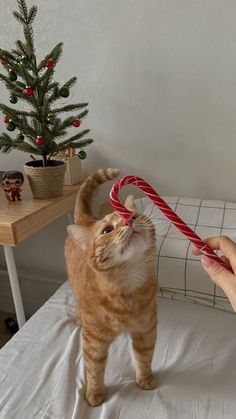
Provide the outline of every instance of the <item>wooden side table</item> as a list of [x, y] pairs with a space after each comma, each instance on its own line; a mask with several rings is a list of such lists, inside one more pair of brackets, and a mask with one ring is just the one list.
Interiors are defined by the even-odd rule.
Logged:
[[[43, 228], [64, 215], [69, 214], [74, 209], [75, 201], [81, 183], [71, 186], [65, 186], [63, 196], [57, 198], [41, 200], [42, 199], [34, 199], [27, 181], [26, 181], [22, 189], [22, 201], [18, 202], [8, 202], [1, 187], [0, 190], [0, 243], [3, 247], [11, 286], [18, 324], [20, 328], [26, 321], [17, 271], [14, 256], [13, 247], [19, 244], [26, 239]], [[73, 222], [71, 217], [69, 222]]]

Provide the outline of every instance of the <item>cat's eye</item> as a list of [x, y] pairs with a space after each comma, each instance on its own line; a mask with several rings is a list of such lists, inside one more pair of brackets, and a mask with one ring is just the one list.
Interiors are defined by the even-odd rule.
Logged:
[[137, 219], [138, 218], [138, 214], [133, 214], [132, 219], [133, 220]]
[[102, 234], [107, 234], [111, 232], [111, 230], [112, 232], [114, 228], [112, 227], [114, 226], [107, 226], [102, 230]]

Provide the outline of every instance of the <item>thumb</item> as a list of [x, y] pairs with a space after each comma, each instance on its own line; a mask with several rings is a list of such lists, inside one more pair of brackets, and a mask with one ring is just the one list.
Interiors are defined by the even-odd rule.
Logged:
[[232, 279], [234, 280], [234, 275], [221, 265], [212, 259], [204, 255], [203, 255], [201, 259], [202, 265], [204, 269], [208, 274], [210, 276], [214, 283], [216, 283], [219, 287], [224, 288], [231, 283]]

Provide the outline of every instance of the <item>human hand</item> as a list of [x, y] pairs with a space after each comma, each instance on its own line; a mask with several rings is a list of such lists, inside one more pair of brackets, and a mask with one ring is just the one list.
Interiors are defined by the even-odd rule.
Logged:
[[233, 273], [232, 273], [221, 265], [212, 259], [204, 255], [196, 248], [193, 250], [193, 254], [198, 255], [202, 255], [201, 260], [202, 265], [204, 269], [208, 274], [214, 283], [220, 287], [224, 291], [230, 302], [235, 312], [236, 312], [236, 244], [232, 240], [225, 236], [221, 236], [219, 237], [214, 237], [204, 240], [213, 250], [219, 250], [225, 255], [221, 258], [231, 266]]

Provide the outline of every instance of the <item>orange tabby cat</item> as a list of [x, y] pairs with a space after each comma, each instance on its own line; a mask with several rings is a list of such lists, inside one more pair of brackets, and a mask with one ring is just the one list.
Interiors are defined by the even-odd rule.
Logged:
[[100, 170], [85, 180], [78, 194], [75, 209], [75, 224], [68, 226], [69, 235], [65, 245], [65, 255], [69, 281], [76, 297], [78, 304], [78, 323], [82, 324], [83, 342], [83, 352], [86, 368], [87, 386], [85, 396], [91, 407], [99, 404], [105, 399], [106, 393], [104, 382], [104, 372], [109, 347], [113, 340], [122, 332], [128, 331], [131, 335], [134, 354], [136, 362], [136, 381], [141, 388], [147, 390], [155, 388], [154, 379], [151, 369], [151, 365], [156, 338], [157, 323], [156, 300], [157, 286], [156, 267], [155, 232], [153, 225], [148, 218], [137, 213], [132, 197], [128, 197], [125, 204], [134, 213], [132, 226], [127, 225], [124, 219], [115, 212], [106, 216], [101, 220], [96, 220], [91, 213], [91, 199], [98, 185], [117, 176], [119, 171], [113, 169]]

